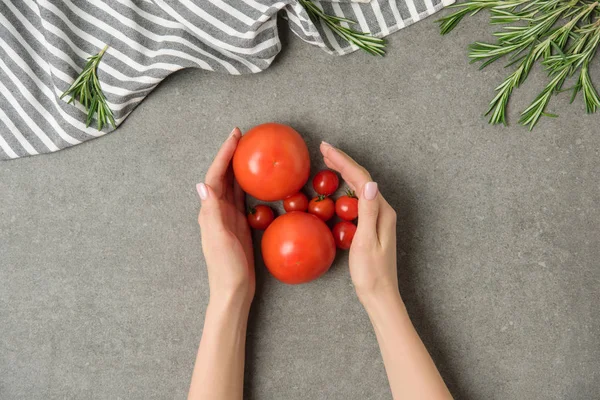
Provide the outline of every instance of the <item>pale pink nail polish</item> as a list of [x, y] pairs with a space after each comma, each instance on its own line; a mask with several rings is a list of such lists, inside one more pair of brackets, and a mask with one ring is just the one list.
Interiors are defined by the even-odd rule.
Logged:
[[199, 183], [196, 185], [197, 191], [201, 200], [206, 200], [208, 197], [208, 191], [206, 185], [203, 183]]
[[364, 198], [367, 200], [373, 200], [377, 196], [378, 190], [378, 186], [376, 182], [367, 182], [364, 187]]

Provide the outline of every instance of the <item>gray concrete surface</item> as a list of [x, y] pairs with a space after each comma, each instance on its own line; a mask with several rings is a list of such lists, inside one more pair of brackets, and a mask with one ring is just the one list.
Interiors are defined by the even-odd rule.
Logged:
[[[481, 73], [466, 61], [466, 44], [488, 36], [484, 16], [467, 21], [452, 35], [440, 39], [432, 18], [390, 37], [389, 55], [382, 60], [359, 53], [342, 58], [330, 56], [285, 34], [286, 46], [272, 68], [260, 75], [233, 77], [189, 70], [169, 78], [133, 114], [118, 132], [56, 154], [0, 163], [0, 399], [184, 399], [201, 331], [208, 290], [195, 215], [199, 207], [194, 189], [219, 146], [235, 124], [243, 129], [272, 120], [290, 124], [303, 133], [312, 152], [315, 169], [321, 167], [316, 148], [322, 138], [341, 147], [368, 167], [399, 214], [399, 270], [401, 290], [416, 325], [457, 399], [557, 399], [584, 400], [600, 398], [600, 238], [599, 133], [598, 116], [585, 116], [581, 103], [568, 107], [568, 95], [558, 97], [551, 109], [560, 111], [561, 118], [544, 120], [533, 133], [513, 124], [518, 113], [543, 85], [545, 76], [538, 68], [510, 105], [511, 127], [490, 127], [481, 115], [506, 70], [496, 65]], [[276, 282], [258, 265], [259, 287], [248, 334], [247, 399], [386, 399], [391, 398], [377, 346], [368, 318], [355, 298], [343, 254], [323, 279], [295, 288]], [[593, 76], [600, 82], [598, 67]]]

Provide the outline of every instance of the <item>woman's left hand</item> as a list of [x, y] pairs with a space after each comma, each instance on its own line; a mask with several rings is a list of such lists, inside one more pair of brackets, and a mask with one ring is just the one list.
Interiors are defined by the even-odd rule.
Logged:
[[197, 190], [202, 202], [198, 220], [201, 228], [202, 246], [207, 266], [210, 291], [210, 302], [225, 303], [234, 302], [240, 305], [249, 306], [252, 301], [255, 291], [255, 275], [252, 240], [245, 212], [245, 194], [234, 179], [231, 162], [242, 132], [236, 127], [222, 146], [209, 169], [204, 182], [197, 185]]

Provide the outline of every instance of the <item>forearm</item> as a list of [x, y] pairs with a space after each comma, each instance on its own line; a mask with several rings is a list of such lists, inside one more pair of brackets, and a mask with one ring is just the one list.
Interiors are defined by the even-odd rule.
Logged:
[[452, 398], [433, 361], [413, 326], [399, 293], [395, 291], [385, 294], [380, 294], [363, 301], [374, 328], [380, 348], [394, 399], [410, 400], [417, 399], [439, 400]]
[[249, 306], [235, 300], [230, 299], [223, 301], [216, 301], [209, 303], [206, 314], [203, 332], [193, 373], [188, 400], [222, 400], [243, 399], [243, 389], [244, 367], [246, 334]]

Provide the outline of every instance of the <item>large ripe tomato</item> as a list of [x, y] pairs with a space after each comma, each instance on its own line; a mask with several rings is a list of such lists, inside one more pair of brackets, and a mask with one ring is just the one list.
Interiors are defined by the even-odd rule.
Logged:
[[281, 200], [299, 191], [308, 180], [310, 172], [310, 162], [308, 149], [303, 139], [295, 130], [288, 126], [275, 123], [266, 123], [255, 127], [246, 132], [239, 141], [233, 160], [233, 170], [237, 181], [245, 192], [262, 201], [274, 201]]
[[263, 260], [270, 273], [283, 283], [294, 284], [305, 283], [316, 279], [328, 270], [335, 258], [336, 250], [333, 235], [325, 223], [315, 216], [304, 212], [293, 211], [282, 215], [275, 219], [264, 233], [261, 244]]
[[353, 191], [348, 190], [347, 195], [341, 197], [336, 200], [335, 207], [336, 214], [342, 219], [348, 221], [352, 221], [358, 217], [358, 200]]
[[306, 211], [308, 207], [309, 202], [307, 196], [302, 193], [303, 192], [299, 192], [287, 198], [283, 201], [283, 205], [286, 212], [297, 211]]
[[313, 179], [313, 188], [319, 195], [323, 195], [328, 196], [334, 193], [337, 189], [339, 185], [339, 179], [336, 173], [330, 170], [323, 170], [318, 172]]
[[247, 218], [249, 224], [252, 228], [260, 230], [264, 230], [271, 224], [274, 219], [274, 213], [272, 209], [268, 206], [264, 205], [258, 205], [249, 209]]
[[352, 241], [358, 227], [351, 222], [343, 221], [338, 223], [333, 227], [332, 232], [335, 240], [336, 246], [342, 249], [346, 250], [350, 248]]
[[321, 195], [312, 199], [309, 203], [308, 208], [308, 212], [315, 215], [325, 222], [332, 218], [335, 212], [335, 206], [333, 201], [331, 198]]

